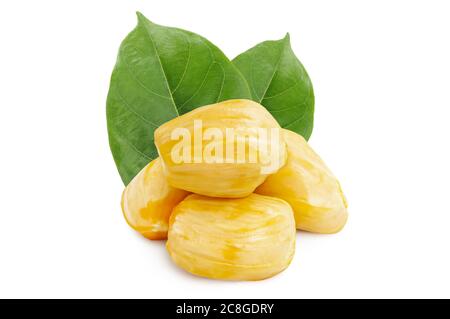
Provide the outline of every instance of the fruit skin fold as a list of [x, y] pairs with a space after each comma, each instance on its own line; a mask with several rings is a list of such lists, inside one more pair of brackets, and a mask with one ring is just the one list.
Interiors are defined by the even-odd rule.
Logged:
[[290, 263], [294, 255], [296, 230], [292, 209], [286, 201], [276, 198], [254, 194], [245, 198], [235, 199], [221, 199], [191, 194], [175, 208], [171, 217], [167, 245], [167, 249], [172, 259], [178, 266], [195, 275], [216, 279], [229, 280], [261, 280], [272, 276], [284, 270]]
[[[171, 186], [202, 195], [214, 197], [237, 198], [248, 196], [265, 180], [267, 176], [276, 172], [286, 162], [286, 147], [282, 137], [280, 126], [270, 113], [258, 103], [248, 100], [230, 100], [223, 102], [201, 107], [174, 119], [160, 126], [155, 132], [155, 142], [158, 152], [164, 163], [164, 171]], [[182, 128], [187, 131], [190, 138], [191, 151], [187, 153], [192, 156], [190, 162], [186, 161], [178, 162], [173, 159], [173, 150], [180, 141], [172, 138], [174, 130]], [[208, 129], [213, 129], [220, 132], [223, 138], [204, 140], [199, 144], [195, 137], [198, 132], [195, 127], [195, 122], [201, 120], [202, 126], [200, 131], [204, 137]], [[202, 157], [205, 152], [206, 148], [215, 149], [216, 145], [222, 152], [223, 162], [208, 162]], [[238, 139], [245, 144], [245, 162], [237, 162], [239, 148], [237, 144]], [[266, 137], [258, 135], [254, 129], [262, 129], [269, 132]], [[235, 134], [235, 139], [227, 138], [227, 133], [231, 128]], [[256, 161], [250, 162], [250, 153], [258, 154]], [[279, 137], [275, 142], [271, 137], [274, 130]], [[200, 162], [195, 162], [194, 154], [200, 154]], [[260, 153], [263, 148], [270, 151]], [[227, 149], [234, 150], [227, 155]]]
[[348, 217], [346, 200], [342, 192], [341, 187], [338, 181], [321, 159], [308, 144], [303, 137], [298, 134], [288, 130], [283, 130], [284, 139], [287, 145], [288, 153], [288, 159], [286, 165], [275, 174], [269, 176], [265, 182], [255, 190], [256, 193], [280, 198], [288, 202], [292, 207], [294, 211], [297, 229], [319, 233], [335, 233], [341, 230], [344, 226]]
[[134, 229], [140, 233], [145, 237], [151, 239], [166, 239], [170, 215], [174, 207], [188, 195], [188, 192], [171, 187], [167, 182], [163, 172], [161, 160], [158, 157], [142, 169], [133, 179], [124, 190], [122, 197], [122, 210], [127, 223]]

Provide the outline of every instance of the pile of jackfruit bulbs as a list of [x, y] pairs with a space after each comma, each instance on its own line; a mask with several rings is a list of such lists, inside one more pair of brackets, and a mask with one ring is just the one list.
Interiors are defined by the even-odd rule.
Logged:
[[[174, 263], [194, 275], [223, 280], [259, 280], [271, 277], [287, 268], [295, 253], [296, 229], [317, 233], [335, 233], [343, 228], [347, 220], [347, 204], [338, 181], [301, 135], [282, 128], [268, 111], [258, 103], [248, 100], [231, 100], [201, 107], [161, 125], [155, 132], [154, 139], [159, 156], [140, 171], [124, 190], [122, 198], [122, 210], [129, 225], [147, 238], [154, 240], [167, 239], [167, 249]], [[266, 148], [256, 159], [206, 161], [190, 155], [210, 153], [214, 156], [229, 146], [234, 156], [239, 150], [248, 153]], [[180, 140], [173, 137], [198, 133], [198, 122], [202, 133], [212, 128], [217, 138], [209, 137], [209, 141], [199, 141], [195, 138], [185, 139], [191, 148], [180, 150]], [[257, 136], [255, 128], [281, 132], [277, 139], [261, 134]], [[230, 128], [236, 136], [231, 139], [225, 139]], [[186, 155], [190, 160], [181, 160]], [[238, 147], [238, 141], [245, 147]], [[270, 159], [268, 149], [272, 151]]]

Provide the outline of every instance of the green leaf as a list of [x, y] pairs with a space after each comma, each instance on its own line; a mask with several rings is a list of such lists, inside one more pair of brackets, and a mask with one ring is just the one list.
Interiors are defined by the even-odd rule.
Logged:
[[116, 64], [112, 74], [107, 101], [107, 119], [110, 147], [119, 172], [125, 185], [148, 163], [158, 156], [153, 139], [154, 130], [160, 125], [173, 118], [201, 106], [233, 98], [251, 98], [248, 85], [238, 70], [218, 48], [201, 36], [184, 30], [161, 26], [153, 23], [137, 12], [138, 22], [136, 27], [121, 44]]
[[266, 41], [259, 44], [236, 57], [233, 62], [245, 77], [251, 89], [252, 98], [267, 108], [270, 113], [276, 118], [282, 127], [289, 129], [302, 135], [308, 140], [313, 130], [314, 100], [314, 95], [311, 81], [305, 69], [292, 50], [290, 45], [289, 34], [287, 34], [285, 38], [277, 41]]

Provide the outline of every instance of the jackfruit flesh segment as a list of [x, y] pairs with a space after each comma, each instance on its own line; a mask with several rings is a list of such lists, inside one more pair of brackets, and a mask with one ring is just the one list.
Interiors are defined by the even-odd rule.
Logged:
[[235, 199], [226, 199], [212, 198], [194, 194], [189, 196], [175, 208], [171, 217], [167, 245], [167, 249], [174, 262], [179, 266], [189, 272], [196, 275], [210, 278], [228, 280], [259, 280], [273, 276], [286, 268], [294, 256], [296, 230], [292, 209], [285, 201], [277, 198], [253, 194], [245, 198]]

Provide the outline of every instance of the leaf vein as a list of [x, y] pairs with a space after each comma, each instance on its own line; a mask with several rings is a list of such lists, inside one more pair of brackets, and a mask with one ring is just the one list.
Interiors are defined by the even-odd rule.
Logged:
[[130, 74], [135, 81], [148, 92], [155, 95], [165, 99], [170, 99], [170, 97], [166, 96], [160, 94], [155, 92], [147, 87], [132, 71], [132, 69], [130, 65], [127, 60], [128, 59], [124, 59], [125, 63], [125, 68]]
[[216, 63], [214, 60], [213, 62], [211, 62], [208, 68], [207, 72], [206, 72], [201, 84], [197, 89], [191, 96], [191, 97], [186, 100], [179, 108], [178, 110], [181, 111], [186, 105], [200, 90], [203, 86], [206, 81], [206, 79], [212, 67], [212, 65]]
[[294, 84], [278, 93], [270, 96], [264, 97], [262, 101], [263, 101], [274, 98], [280, 96], [284, 94], [288, 91], [292, 89], [297, 86], [297, 85], [301, 83], [301, 81], [296, 81]]
[[118, 97], [122, 100], [123, 104], [125, 105], [128, 110], [137, 116], [145, 122], [151, 125], [156, 128], [159, 126], [150, 121], [133, 109], [131, 106], [125, 99], [119, 91], [117, 88], [117, 93]]
[[173, 90], [171, 93], [172, 93], [172, 95], [176, 92], [181, 85], [187, 72], [188, 67], [190, 62], [191, 56], [191, 45], [192, 45], [190, 40], [187, 36], [180, 32], [185, 38], [187, 40], [188, 46], [188, 58], [185, 65], [183, 73], [177, 85]]
[[[307, 107], [303, 110], [303, 112], [302, 116], [301, 116], [296, 119], [295, 119], [289, 123], [283, 126], [286, 128], [287, 128], [298, 122], [304, 118], [306, 116], [307, 112], [307, 111], [310, 106], [307, 103]], [[305, 103], [305, 102], [311, 95], [312, 90], [310, 90], [307, 96], [302, 103], [297, 105], [297, 106]]]
[[283, 47], [281, 51], [278, 59], [274, 68], [274, 70], [273, 74], [272, 74], [268, 84], [262, 95], [259, 99], [259, 103], [261, 103], [264, 98], [264, 97], [272, 83], [276, 73], [278, 72], [279, 65], [281, 61], [283, 55], [284, 49], [284, 41], [283, 43]]
[[163, 74], [164, 80], [173, 105], [173, 106], [178, 117], [179, 115], [178, 109], [173, 97], [168, 81], [166, 73], [161, 60], [160, 57], [159, 53], [153, 38], [149, 30], [145, 26], [144, 30], [145, 28], [146, 33], [152, 44], [154, 48], [156, 55], [158, 59], [161, 70]]

